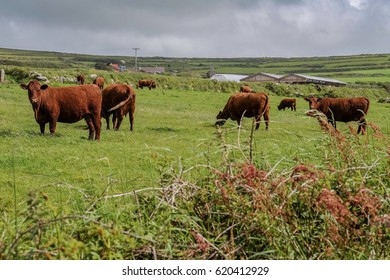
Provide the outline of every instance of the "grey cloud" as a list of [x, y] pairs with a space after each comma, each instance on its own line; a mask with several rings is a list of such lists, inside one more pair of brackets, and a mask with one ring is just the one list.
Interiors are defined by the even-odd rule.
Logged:
[[218, 57], [253, 56], [304, 56], [386, 52], [390, 41], [390, 25], [387, 19], [390, 12], [390, 3], [386, 0], [299, 0], [243, 0], [203, 0], [195, 1], [173, 0], [135, 0], [131, 1], [119, 0], [106, 1], [102, 0], [79, 0], [57, 1], [41, 0], [29, 1], [25, 0], [13, 1], [5, 0], [0, 11], [0, 38], [4, 38], [0, 47], [7, 47], [83, 53], [115, 55], [132, 55], [131, 48], [137, 46], [141, 48], [139, 54], [145, 56], [195, 56]]

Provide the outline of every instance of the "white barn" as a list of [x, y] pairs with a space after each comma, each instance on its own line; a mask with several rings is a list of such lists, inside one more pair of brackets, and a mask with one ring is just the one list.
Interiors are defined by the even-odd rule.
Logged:
[[229, 81], [240, 82], [240, 80], [245, 78], [249, 76], [245, 75], [241, 75], [231, 74], [215, 74], [210, 78], [211, 80], [224, 81]]

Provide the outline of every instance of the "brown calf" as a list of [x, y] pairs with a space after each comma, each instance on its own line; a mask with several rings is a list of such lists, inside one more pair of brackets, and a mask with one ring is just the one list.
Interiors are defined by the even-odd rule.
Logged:
[[80, 74], [76, 76], [77, 83], [81, 85], [84, 84], [85, 84], [85, 76], [82, 74]]
[[144, 87], [148, 87], [150, 91], [152, 88], [156, 88], [156, 84], [155, 81], [146, 79], [147, 80], [139, 80], [136, 86], [138, 90], [138, 88], [144, 89], [142, 88]]
[[248, 86], [240, 86], [240, 92], [248, 92], [249, 93], [254, 91]]
[[93, 84], [95, 84], [102, 90], [103, 90], [105, 82], [104, 78], [102, 77], [98, 77], [93, 80]]
[[288, 99], [283, 99], [281, 100], [279, 105], [278, 106], [278, 110], [285, 110], [285, 108], [291, 108], [292, 111], [296, 111], [296, 99], [294, 98], [290, 98]]

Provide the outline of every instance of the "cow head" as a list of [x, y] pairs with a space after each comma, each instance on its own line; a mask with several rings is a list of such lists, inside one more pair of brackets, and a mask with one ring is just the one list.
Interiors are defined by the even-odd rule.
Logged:
[[38, 81], [34, 80], [28, 83], [28, 85], [22, 84], [20, 84], [20, 87], [23, 89], [28, 91], [28, 95], [30, 102], [32, 105], [36, 105], [38, 104], [40, 99], [41, 91], [46, 89], [49, 87], [46, 85], [41, 85]]
[[220, 111], [217, 116], [216, 115], [217, 120], [215, 124], [215, 126], [220, 126], [224, 125], [227, 119], [226, 115], [225, 117], [222, 111]]
[[311, 110], [316, 109], [314, 110], [318, 110], [320, 106], [322, 98], [319, 98], [312, 96], [308, 98], [305, 98], [303, 99], [309, 102], [309, 109]]

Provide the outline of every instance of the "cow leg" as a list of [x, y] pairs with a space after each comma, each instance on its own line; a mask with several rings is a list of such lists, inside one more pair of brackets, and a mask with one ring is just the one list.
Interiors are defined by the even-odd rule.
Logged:
[[109, 122], [110, 120], [110, 114], [112, 113], [105, 111], [107, 110], [103, 109], [101, 111], [101, 117], [105, 119], [106, 123], [106, 129], [109, 130], [110, 128]]
[[54, 120], [51, 120], [49, 123], [49, 127], [51, 135], [54, 136], [54, 135], [56, 128], [56, 122], [58, 121]]
[[109, 121], [109, 117], [107, 117], [105, 118], [106, 122], [106, 129], [109, 130], [110, 128]]
[[357, 134], [359, 134], [361, 132], [362, 135], [364, 135], [366, 131], [366, 122], [364, 118], [362, 119], [358, 122], [358, 129]]
[[101, 124], [101, 119], [96, 117], [95, 115], [92, 119], [93, 124], [95, 132], [95, 140], [100, 140]]
[[117, 124], [118, 120], [117, 115], [117, 110], [115, 110], [113, 114], [113, 122], [112, 120], [113, 124], [113, 129], [116, 130], [117, 130]]
[[258, 130], [260, 125], [261, 117], [262, 116], [257, 116], [255, 117], [256, 123], [255, 131], [256, 130]]
[[129, 112], [129, 116], [130, 126], [130, 131], [133, 131], [134, 115], [134, 112]]
[[328, 121], [336, 130], [337, 126], [336, 128], [336, 122], [334, 121], [332, 120], [334, 119], [328, 119]]
[[268, 130], [269, 124], [269, 110], [266, 109], [264, 113], [263, 114], [264, 119], [266, 128], [266, 130]]
[[110, 128], [110, 123], [109, 125], [110, 120], [110, 116], [108, 113], [105, 118], [106, 122], [106, 129], [109, 130]]
[[119, 110], [113, 115], [116, 115], [116, 123], [114, 129], [115, 130], [119, 130], [121, 124], [123, 119], [123, 116], [121, 115]]
[[89, 138], [87, 139], [92, 140], [93, 140], [95, 132], [95, 130], [93, 122], [90, 116], [85, 116], [85, 119], [89, 129]]
[[45, 130], [45, 124], [39, 124], [40, 126], [40, 130], [41, 134], [44, 134]]

